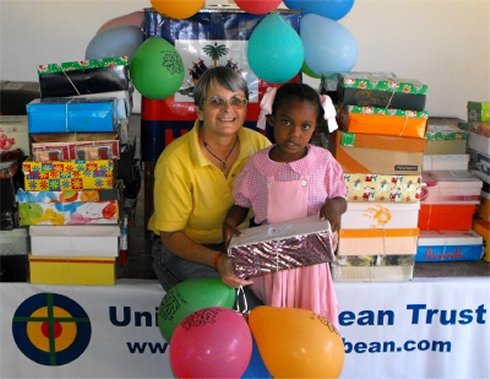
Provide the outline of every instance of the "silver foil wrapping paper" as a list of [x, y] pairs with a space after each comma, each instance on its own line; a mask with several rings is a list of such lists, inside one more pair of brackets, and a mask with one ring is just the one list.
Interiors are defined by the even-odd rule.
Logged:
[[329, 221], [319, 221], [319, 215], [279, 223], [269, 224], [242, 230], [243, 235], [232, 239], [227, 254], [232, 258], [236, 275], [240, 278], [244, 278], [256, 276], [266, 273], [327, 262], [333, 260], [333, 238]]

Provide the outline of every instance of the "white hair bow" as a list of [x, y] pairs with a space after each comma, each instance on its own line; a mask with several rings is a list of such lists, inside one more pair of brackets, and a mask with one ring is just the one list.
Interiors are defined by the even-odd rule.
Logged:
[[320, 95], [320, 101], [324, 110], [324, 118], [327, 122], [328, 129], [329, 133], [331, 133], [338, 129], [338, 125], [336, 119], [336, 110], [331, 99], [328, 95]]
[[257, 128], [266, 131], [266, 116], [272, 113], [272, 105], [278, 88], [272, 87], [268, 87], [261, 100], [260, 105], [260, 110], [257, 123]]

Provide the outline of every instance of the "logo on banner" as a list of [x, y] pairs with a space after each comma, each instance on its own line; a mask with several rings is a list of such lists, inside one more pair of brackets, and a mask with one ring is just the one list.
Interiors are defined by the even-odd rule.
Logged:
[[72, 362], [82, 354], [88, 346], [91, 336], [91, 324], [89, 318], [84, 310], [77, 302], [63, 295], [52, 293], [40, 293], [26, 299], [17, 309], [13, 317], [12, 326], [13, 337], [18, 347], [26, 357], [37, 363], [48, 366], [60, 366]]

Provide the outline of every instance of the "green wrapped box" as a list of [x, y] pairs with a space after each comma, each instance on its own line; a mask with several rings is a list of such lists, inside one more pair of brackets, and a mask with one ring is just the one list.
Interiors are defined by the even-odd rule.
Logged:
[[426, 135], [427, 145], [424, 154], [428, 155], [441, 154], [465, 154], [467, 141], [467, 131], [462, 129], [459, 127], [461, 120], [457, 118], [445, 117], [429, 117]]
[[404, 110], [423, 111], [425, 106], [426, 98], [428, 87], [417, 80], [396, 78], [392, 77], [359, 73], [350, 73], [348, 74], [342, 74], [338, 83], [337, 91], [339, 102], [345, 105], [350, 105], [369, 106], [385, 108], [392, 108]]
[[128, 71], [129, 61], [129, 57], [109, 57], [104, 59], [74, 61], [59, 63], [54, 63], [38, 66], [38, 70], [41, 98], [52, 97], [65, 97], [107, 92], [120, 91], [124, 91], [130, 89], [130, 83]]
[[468, 121], [474, 121], [485, 122], [490, 121], [490, 101], [481, 102], [469, 101], [467, 104], [468, 117]]

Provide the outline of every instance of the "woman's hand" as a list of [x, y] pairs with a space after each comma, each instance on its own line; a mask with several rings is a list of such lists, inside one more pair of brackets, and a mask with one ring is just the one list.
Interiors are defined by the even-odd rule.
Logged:
[[254, 281], [241, 279], [236, 276], [233, 266], [231, 258], [221, 252], [222, 256], [217, 262], [216, 267], [215, 267], [222, 281], [227, 285], [233, 288], [237, 288], [241, 286], [247, 286], [253, 283]]

